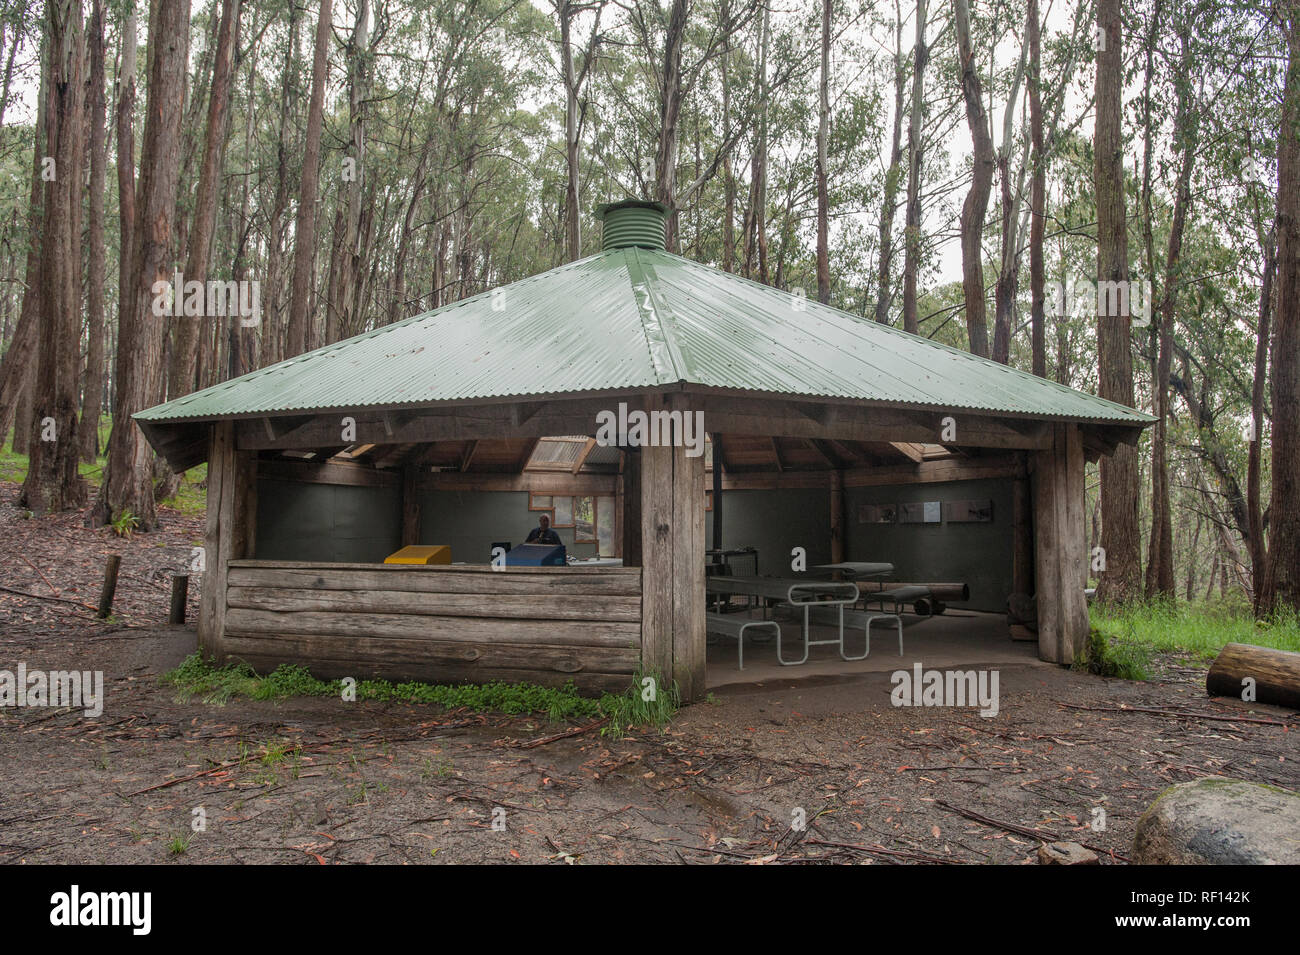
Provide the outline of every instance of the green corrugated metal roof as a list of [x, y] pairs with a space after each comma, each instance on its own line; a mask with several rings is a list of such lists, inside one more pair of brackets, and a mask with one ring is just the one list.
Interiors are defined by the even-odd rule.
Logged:
[[679, 384], [795, 397], [820, 398], [1140, 426], [1155, 420], [1132, 409], [806, 299], [658, 250], [623, 246], [280, 363], [141, 412], [138, 419], [161, 423], [327, 410], [401, 407], [446, 402], [648, 389]]

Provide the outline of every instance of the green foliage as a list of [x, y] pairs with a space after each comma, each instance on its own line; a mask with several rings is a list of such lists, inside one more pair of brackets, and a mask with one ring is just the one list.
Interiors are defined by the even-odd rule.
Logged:
[[1147, 680], [1150, 675], [1151, 647], [1131, 639], [1111, 638], [1094, 627], [1090, 632], [1085, 650], [1077, 656], [1072, 666], [1074, 670], [1090, 672], [1098, 675], [1133, 680]]
[[[681, 704], [677, 685], [663, 689], [655, 679], [652, 694], [643, 681], [650, 678], [638, 671], [631, 686], [622, 694], [605, 694], [599, 698], [582, 697], [571, 682], [559, 688], [522, 683], [491, 682], [486, 684], [438, 685], [414, 682], [395, 684], [385, 680], [359, 680], [355, 686], [357, 700], [440, 705], [447, 709], [465, 709], [476, 712], [498, 712], [513, 715], [539, 713], [556, 722], [607, 718], [609, 722], [601, 732], [621, 736], [632, 726], [664, 727]], [[206, 703], [223, 704], [236, 696], [267, 701], [306, 696], [343, 698], [343, 680], [321, 681], [300, 665], [283, 664], [262, 677], [243, 662], [215, 668], [196, 651], [161, 679], [176, 688], [181, 702], [197, 698]]]
[[117, 536], [126, 538], [130, 538], [134, 530], [138, 528], [140, 522], [138, 517], [129, 510], [124, 510], [118, 517], [111, 522], [112, 529]]
[[1226, 643], [1235, 642], [1300, 652], [1300, 618], [1292, 611], [1283, 611], [1264, 621], [1254, 621], [1248, 605], [1240, 601], [1189, 604], [1159, 601], [1134, 604], [1121, 608], [1098, 605], [1091, 608], [1091, 620], [1099, 632], [1116, 641], [1131, 645], [1141, 645], [1156, 651], [1189, 653], [1198, 660], [1207, 662], [1213, 659]]

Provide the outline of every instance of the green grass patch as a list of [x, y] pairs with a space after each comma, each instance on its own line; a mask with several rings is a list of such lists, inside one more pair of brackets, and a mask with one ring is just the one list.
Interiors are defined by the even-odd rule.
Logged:
[[[463, 708], [476, 712], [497, 712], [511, 715], [544, 714], [554, 722], [609, 718], [601, 733], [620, 736], [632, 727], [651, 726], [662, 730], [681, 704], [677, 687], [662, 688], [653, 679], [638, 672], [626, 692], [593, 698], [581, 696], [572, 682], [558, 688], [522, 683], [501, 683], [447, 685], [412, 682], [395, 684], [385, 680], [363, 680], [355, 683], [356, 700], [432, 704], [449, 709]], [[343, 698], [343, 680], [319, 680], [303, 666], [282, 664], [269, 674], [259, 675], [248, 664], [236, 663], [216, 668], [196, 651], [161, 679], [176, 688], [181, 702], [197, 698], [208, 703], [222, 704], [235, 697], [263, 700], [275, 700], [306, 696]]]
[[1228, 601], [1194, 604], [1158, 601], [1118, 607], [1095, 605], [1090, 609], [1092, 625], [1115, 646], [1141, 645], [1154, 651], [1187, 653], [1196, 661], [1209, 663], [1227, 643], [1242, 643], [1300, 652], [1300, 616], [1291, 611], [1283, 611], [1266, 620], [1256, 622], [1245, 603]]
[[1102, 676], [1141, 681], [1149, 679], [1151, 658], [1153, 651], [1150, 646], [1130, 638], [1114, 638], [1093, 627], [1090, 631], [1086, 649], [1076, 657], [1072, 669], [1089, 672]]

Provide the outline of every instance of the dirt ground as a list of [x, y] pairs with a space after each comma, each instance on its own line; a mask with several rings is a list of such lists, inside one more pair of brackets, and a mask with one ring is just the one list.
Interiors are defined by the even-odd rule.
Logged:
[[[431, 707], [306, 698], [278, 702], [182, 703], [157, 678], [194, 648], [193, 629], [165, 627], [168, 575], [185, 569], [202, 520], [167, 513], [162, 531], [123, 542], [106, 529], [87, 530], [78, 515], [25, 520], [14, 507], [17, 486], [0, 484], [0, 669], [103, 670], [106, 700], [102, 717], [50, 708], [0, 708], [0, 860], [11, 863], [584, 863], [618, 862], [725, 863], [1022, 863], [1033, 860], [1039, 838], [1080, 841], [1104, 853], [1103, 863], [1124, 863], [1138, 817], [1164, 786], [1217, 774], [1300, 789], [1299, 719], [1290, 711], [1205, 698], [1202, 670], [1165, 659], [1159, 679], [1141, 685], [1042, 666], [1001, 667], [1001, 712], [987, 719], [972, 709], [893, 707], [887, 673], [724, 687], [708, 702], [685, 708], [667, 730], [615, 740], [545, 719], [480, 715]], [[95, 603], [105, 554], [124, 555], [114, 621], [99, 621], [82, 605]], [[198, 808], [207, 826], [194, 832]]]

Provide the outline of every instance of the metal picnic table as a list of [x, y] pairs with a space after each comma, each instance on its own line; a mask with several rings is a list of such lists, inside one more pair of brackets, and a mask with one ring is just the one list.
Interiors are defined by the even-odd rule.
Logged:
[[[803, 578], [783, 578], [719, 576], [706, 578], [706, 591], [716, 595], [738, 595], [776, 599], [787, 605], [803, 609], [803, 625], [802, 632], [804, 651], [800, 661], [784, 661], [779, 631], [777, 642], [778, 661], [785, 666], [798, 665], [807, 661], [810, 647], [816, 645], [837, 645], [842, 658], [849, 661], [864, 659], [866, 654], [851, 657], [845, 654], [844, 645], [843, 606], [855, 604], [860, 597], [857, 584], [845, 581], [828, 581]], [[823, 607], [835, 606], [839, 608], [839, 622], [837, 639], [811, 641], [809, 611], [812, 606]]]
[[839, 572], [846, 580], [853, 581], [876, 579], [880, 580], [891, 575], [896, 571], [893, 564], [885, 562], [869, 562], [843, 561], [834, 563], [815, 565], [814, 569], [835, 572]]

